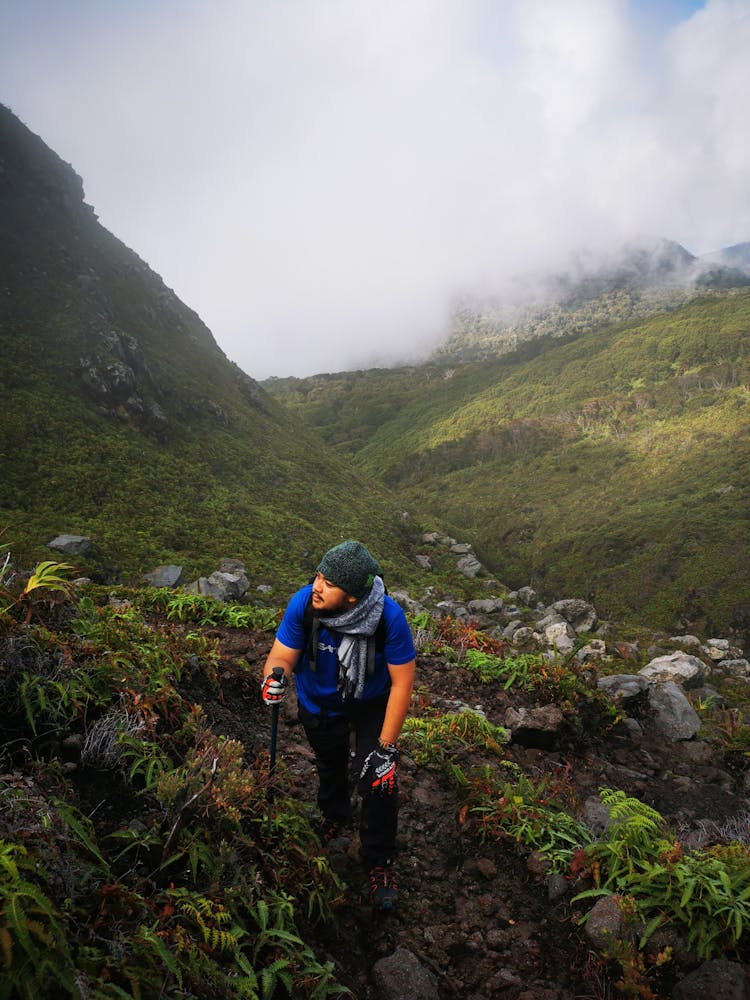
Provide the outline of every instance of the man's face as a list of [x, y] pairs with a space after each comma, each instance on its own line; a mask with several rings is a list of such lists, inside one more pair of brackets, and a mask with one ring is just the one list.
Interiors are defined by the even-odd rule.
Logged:
[[357, 603], [357, 599], [327, 579], [322, 574], [317, 573], [312, 585], [312, 603], [314, 611], [319, 614], [328, 615], [338, 614], [348, 610]]

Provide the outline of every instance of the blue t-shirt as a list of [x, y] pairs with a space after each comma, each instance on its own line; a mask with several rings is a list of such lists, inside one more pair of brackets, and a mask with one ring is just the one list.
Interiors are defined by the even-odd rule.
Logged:
[[[297, 697], [302, 707], [314, 714], [319, 714], [322, 708], [333, 715], [344, 711], [344, 703], [338, 691], [338, 662], [337, 649], [343, 634], [326, 629], [322, 618], [318, 632], [318, 647], [315, 673], [310, 668], [304, 625], [304, 614], [313, 587], [309, 583], [291, 598], [275, 637], [287, 647], [303, 651], [295, 672]], [[376, 650], [374, 672], [366, 677], [362, 699], [369, 700], [387, 692], [392, 684], [387, 666], [409, 663], [416, 655], [409, 626], [401, 607], [386, 594], [384, 600], [383, 618], [385, 625], [385, 643], [383, 651]]]

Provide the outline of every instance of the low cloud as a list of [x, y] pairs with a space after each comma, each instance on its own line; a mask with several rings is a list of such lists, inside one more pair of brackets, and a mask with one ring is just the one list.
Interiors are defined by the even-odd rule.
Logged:
[[451, 301], [467, 291], [498, 291], [518, 275], [555, 266], [576, 248], [604, 249], [641, 235], [667, 236], [697, 253], [750, 238], [750, 137], [744, 119], [750, 88], [750, 11], [745, 0], [711, 0], [702, 8], [672, 3], [672, 21], [657, 23], [638, 4], [617, 0], [526, 0], [497, 4], [490, 0], [387, 0], [374, 6], [357, 0], [188, 2], [115, 5], [87, 2], [69, 5], [29, 0], [7, 21], [0, 45], [2, 100], [78, 170], [102, 222], [142, 256], [208, 324], [227, 355], [254, 377], [320, 372], [409, 360], [442, 338]]

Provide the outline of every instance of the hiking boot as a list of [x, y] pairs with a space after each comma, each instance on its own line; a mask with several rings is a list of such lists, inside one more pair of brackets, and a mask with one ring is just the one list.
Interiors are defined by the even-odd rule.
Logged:
[[398, 896], [397, 879], [389, 866], [377, 866], [369, 870], [369, 877], [371, 889], [371, 899], [376, 909], [389, 910], [394, 907]]
[[316, 831], [323, 847], [325, 847], [332, 841], [341, 835], [344, 828], [344, 824], [341, 820], [323, 817], [317, 826]]

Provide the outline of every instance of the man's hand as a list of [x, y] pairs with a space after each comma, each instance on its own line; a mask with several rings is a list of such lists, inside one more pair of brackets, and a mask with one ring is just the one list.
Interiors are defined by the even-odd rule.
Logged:
[[398, 750], [394, 744], [388, 744], [372, 751], [366, 758], [359, 778], [365, 781], [372, 793], [387, 796], [392, 795], [396, 788]]
[[264, 703], [269, 706], [278, 705], [283, 699], [289, 682], [282, 668], [278, 667], [264, 677], [261, 687], [261, 698]]

